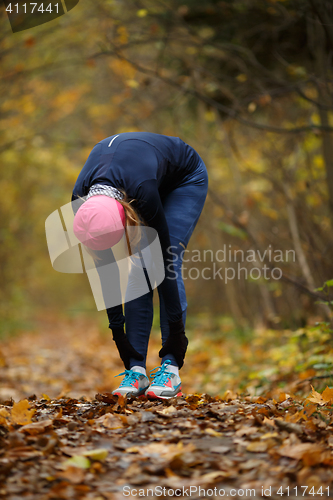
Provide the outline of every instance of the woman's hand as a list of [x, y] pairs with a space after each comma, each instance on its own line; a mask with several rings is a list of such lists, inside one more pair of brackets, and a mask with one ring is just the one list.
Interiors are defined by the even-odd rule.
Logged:
[[163, 347], [159, 352], [159, 356], [162, 358], [168, 354], [173, 354], [177, 363], [180, 369], [183, 365], [186, 352], [188, 344], [188, 340], [185, 334], [184, 328], [182, 320], [175, 323], [169, 323], [170, 331], [169, 335]]
[[125, 369], [130, 369], [130, 358], [134, 358], [142, 362], [144, 359], [143, 355], [139, 354], [133, 347], [129, 341], [124, 331], [123, 326], [118, 328], [112, 328], [113, 340], [115, 341], [120, 357], [124, 363]]

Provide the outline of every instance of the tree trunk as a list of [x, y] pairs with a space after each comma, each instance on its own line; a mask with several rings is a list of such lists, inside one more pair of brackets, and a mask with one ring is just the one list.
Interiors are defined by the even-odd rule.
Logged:
[[[321, 126], [330, 126], [329, 119], [329, 107], [333, 105], [332, 86], [332, 71], [331, 64], [333, 45], [333, 29], [332, 2], [317, 0], [310, 0], [313, 13], [313, 18], [309, 18], [308, 29], [308, 46], [314, 58], [314, 67], [316, 78], [315, 83], [318, 94], [318, 111], [320, 118]], [[333, 227], [333, 134], [328, 131], [322, 130], [321, 134], [322, 140], [322, 150], [325, 167], [328, 193], [328, 202], [331, 221]]]

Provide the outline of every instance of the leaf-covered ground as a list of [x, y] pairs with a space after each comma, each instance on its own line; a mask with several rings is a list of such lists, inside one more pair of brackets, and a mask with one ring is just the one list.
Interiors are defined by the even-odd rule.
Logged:
[[[173, 496], [198, 498], [219, 497], [324, 498], [333, 495], [333, 454], [332, 415], [333, 389], [316, 386], [318, 392], [309, 385], [323, 379], [313, 379], [318, 371], [329, 369], [332, 353], [324, 333], [318, 343], [316, 329], [278, 334], [279, 342], [272, 344], [273, 332], [254, 332], [251, 339], [237, 339], [225, 329], [224, 336], [207, 337], [204, 324], [190, 332], [191, 345], [182, 374], [184, 396], [167, 401], [127, 400], [110, 395], [120, 379], [114, 378], [122, 369], [109, 334], [101, 335], [96, 328], [82, 321], [68, 323], [43, 322], [38, 331], [1, 342], [0, 371], [1, 380], [0, 399], [0, 497], [7, 500], [30, 499], [119, 499], [123, 498]], [[149, 369], [158, 365], [158, 339], [155, 334], [152, 339], [149, 357]]]

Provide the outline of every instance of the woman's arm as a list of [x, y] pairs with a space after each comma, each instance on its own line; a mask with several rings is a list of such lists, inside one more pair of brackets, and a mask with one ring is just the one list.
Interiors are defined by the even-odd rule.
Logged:
[[[113, 339], [115, 342], [120, 356], [126, 369], [130, 369], [130, 358], [134, 358], [143, 361], [143, 356], [136, 351], [130, 343], [124, 331], [125, 318], [123, 314], [123, 309], [121, 295], [119, 269], [115, 259], [111, 248], [101, 251], [97, 251], [95, 252], [99, 260], [95, 264], [97, 271], [99, 275], [105, 304], [107, 305], [111, 301], [119, 302], [119, 304], [106, 309], [109, 321], [109, 327], [112, 331]], [[105, 280], [105, 266], [109, 266], [107, 274], [107, 283]], [[113, 295], [110, 297], [110, 292]]]
[[[120, 285], [120, 280], [119, 269], [115, 259], [111, 248], [100, 251], [94, 251], [97, 257], [95, 262], [95, 266], [100, 278], [101, 286], [105, 305], [109, 321], [109, 328], [123, 328], [125, 320], [123, 313]], [[108, 279], [107, 281], [104, 279], [105, 275], [105, 266], [109, 266], [107, 275]], [[108, 305], [111, 301], [118, 302], [118, 305], [108, 307]], [[112, 287], [112, 298], [110, 295], [110, 287]]]

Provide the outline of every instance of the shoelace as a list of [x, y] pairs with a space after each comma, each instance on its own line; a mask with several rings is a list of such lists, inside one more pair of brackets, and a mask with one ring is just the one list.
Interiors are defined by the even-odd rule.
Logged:
[[172, 373], [166, 371], [171, 362], [170, 360], [166, 360], [161, 367], [157, 367], [150, 371], [150, 377], [153, 379], [152, 384], [161, 385], [163, 385], [168, 382], [172, 374]]
[[115, 376], [116, 377], [120, 376], [125, 375], [125, 376], [121, 383], [119, 387], [125, 386], [132, 385], [136, 382], [135, 381], [139, 380], [140, 378], [141, 373], [135, 372], [131, 370], [125, 370], [125, 371]]

